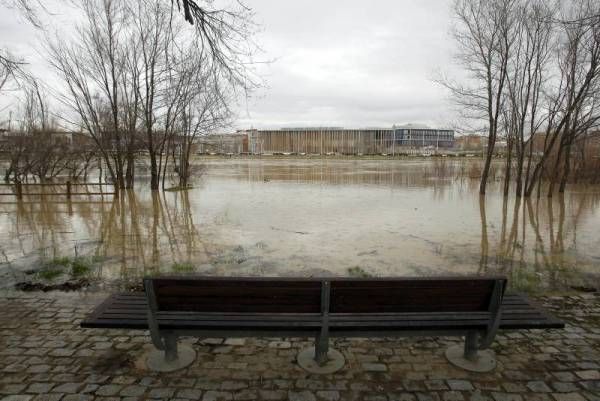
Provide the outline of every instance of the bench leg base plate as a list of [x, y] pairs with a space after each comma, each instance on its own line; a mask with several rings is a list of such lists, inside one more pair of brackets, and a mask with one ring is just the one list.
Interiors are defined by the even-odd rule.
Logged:
[[182, 369], [192, 364], [196, 358], [196, 353], [193, 348], [187, 345], [180, 344], [177, 351], [178, 357], [175, 361], [167, 361], [165, 358], [165, 352], [160, 350], [154, 349], [147, 354], [146, 361], [146, 366], [149, 370], [159, 372], [171, 372]]
[[315, 359], [315, 347], [311, 346], [300, 351], [297, 358], [298, 365], [308, 372], [316, 374], [331, 374], [341, 369], [345, 363], [345, 358], [340, 352], [330, 347], [327, 354], [327, 361], [320, 366]]
[[483, 373], [493, 371], [496, 366], [496, 360], [494, 351], [490, 350], [479, 350], [473, 360], [467, 359], [464, 356], [464, 347], [462, 344], [449, 347], [446, 351], [445, 356], [450, 363], [467, 371]]

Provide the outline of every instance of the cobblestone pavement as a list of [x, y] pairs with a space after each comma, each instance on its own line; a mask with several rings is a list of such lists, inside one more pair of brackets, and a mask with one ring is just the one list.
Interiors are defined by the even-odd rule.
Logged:
[[540, 303], [569, 322], [565, 330], [502, 332], [493, 346], [498, 358], [498, 367], [493, 373], [481, 374], [467, 373], [446, 363], [444, 352], [448, 346], [458, 342], [456, 338], [366, 339], [336, 339], [333, 344], [348, 359], [345, 368], [333, 375], [309, 375], [295, 364], [297, 351], [310, 343], [296, 339], [193, 339], [198, 356], [194, 364], [179, 373], [159, 374], [136, 369], [135, 361], [150, 342], [147, 333], [136, 331], [79, 329], [80, 319], [101, 299], [97, 295], [65, 294], [30, 294], [10, 292], [0, 295], [0, 400], [60, 400], [64, 401], [177, 399], [182, 400], [292, 400], [297, 401], [326, 400], [443, 400], [447, 401], [472, 400], [517, 401], [521, 400], [600, 401], [600, 295], [554, 297], [539, 299]]

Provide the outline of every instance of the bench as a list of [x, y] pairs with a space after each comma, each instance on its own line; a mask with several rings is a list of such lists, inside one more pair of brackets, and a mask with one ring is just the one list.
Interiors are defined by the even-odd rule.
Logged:
[[300, 337], [315, 338], [315, 345], [300, 352], [297, 362], [306, 370], [316, 373], [332, 373], [344, 365], [343, 355], [329, 346], [329, 337], [388, 337], [424, 335], [465, 336], [464, 346], [453, 346], [446, 351], [446, 356], [451, 363], [471, 371], [489, 371], [495, 367], [494, 354], [488, 349], [499, 329], [539, 329], [564, 328], [563, 322], [547, 314], [520, 295], [504, 294], [507, 281], [501, 277], [415, 278], [264, 278], [162, 277], [144, 279], [145, 293], [123, 293], [110, 296], [80, 323], [83, 328], [149, 330], [152, 341], [157, 350], [148, 356], [147, 365], [157, 371], [172, 371], [188, 365], [196, 358], [192, 347], [178, 346], [178, 338], [182, 336], [215, 337]]

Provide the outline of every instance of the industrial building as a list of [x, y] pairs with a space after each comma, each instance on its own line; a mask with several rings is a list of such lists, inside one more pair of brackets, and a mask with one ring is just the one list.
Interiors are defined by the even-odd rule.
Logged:
[[254, 129], [238, 131], [234, 134], [226, 135], [215, 135], [203, 141], [202, 151], [206, 152], [211, 150], [218, 153], [280, 154], [321, 154], [362, 155], [385, 154], [393, 155], [407, 153], [416, 149], [451, 149], [454, 145], [454, 130], [407, 127], [350, 129], [336, 127], [320, 127], [318, 128], [284, 128], [277, 130], [260, 130]]

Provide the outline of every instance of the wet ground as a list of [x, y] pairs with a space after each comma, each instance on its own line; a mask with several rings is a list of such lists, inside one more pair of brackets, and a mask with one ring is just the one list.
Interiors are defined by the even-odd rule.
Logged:
[[339, 400], [380, 401], [600, 401], [600, 307], [598, 295], [588, 294], [573, 296], [537, 298], [543, 308], [566, 320], [566, 329], [501, 331], [492, 346], [498, 361], [497, 369], [488, 373], [469, 373], [448, 363], [443, 355], [447, 347], [461, 343], [458, 337], [431, 337], [354, 339], [336, 338], [330, 344], [344, 354], [347, 363], [340, 371], [329, 375], [316, 375], [305, 372], [296, 363], [297, 353], [312, 342], [296, 338], [185, 338], [198, 354], [195, 362], [183, 370], [172, 373], [158, 373], [145, 370], [138, 362], [151, 345], [147, 331], [80, 329], [79, 322], [106, 294], [23, 293], [0, 290], [0, 401], [32, 400], [82, 401], [187, 400], [250, 400], [335, 401]]
[[600, 187], [571, 186], [564, 196], [525, 202], [502, 199], [499, 182], [492, 183], [485, 200], [478, 196], [477, 161], [423, 160], [373, 160], [269, 159], [256, 160], [238, 159], [213, 159], [206, 162], [206, 170], [191, 190], [150, 193], [143, 182], [138, 189], [114, 196], [77, 196], [70, 203], [60, 196], [25, 196], [21, 203], [4, 195], [0, 209], [0, 287], [34, 279], [55, 282], [89, 282], [94, 290], [110, 285], [135, 286], [143, 275], [161, 273], [188, 274], [310, 276], [327, 275], [420, 276], [475, 273], [484, 274], [500, 273], [508, 275], [514, 288], [530, 291], [573, 287], [591, 291], [600, 281]]

